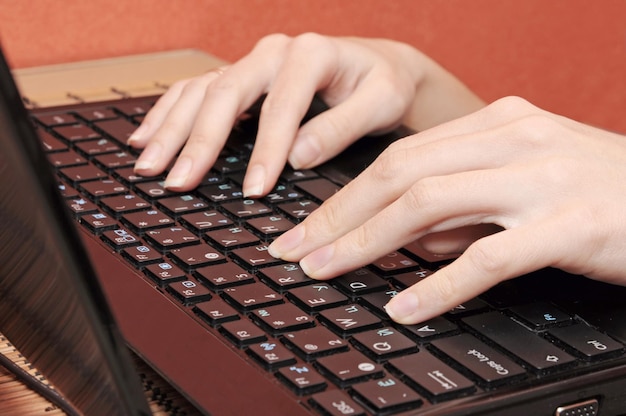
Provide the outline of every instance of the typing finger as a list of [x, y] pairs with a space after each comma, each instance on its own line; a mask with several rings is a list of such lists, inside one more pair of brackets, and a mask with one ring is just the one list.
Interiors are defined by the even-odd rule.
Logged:
[[335, 43], [331, 40], [318, 35], [309, 34], [296, 37], [283, 46], [282, 62], [276, 71], [261, 109], [258, 133], [243, 186], [243, 191], [246, 196], [260, 196], [269, 192], [283, 169], [289, 152], [302, 120], [310, 106], [314, 95], [317, 91], [326, 87], [337, 71]]
[[[429, 233], [445, 231], [482, 223], [493, 223], [511, 229], [534, 215], [532, 211], [517, 212], [525, 193], [523, 182], [524, 174], [521, 169], [507, 169], [511, 172], [504, 172], [500, 169], [491, 169], [486, 171], [472, 171], [440, 177], [430, 177], [419, 181], [398, 199], [358, 227], [332, 242], [306, 255], [300, 262], [302, 268], [309, 276], [319, 279], [326, 279], [364, 265]], [[512, 188], [511, 183], [520, 185]]]
[[274, 241], [270, 247], [270, 252], [275, 256], [296, 262], [312, 251], [329, 243], [363, 224], [391, 204], [421, 179], [433, 176], [443, 176], [458, 172], [497, 168], [513, 161], [520, 161], [530, 159], [535, 156], [537, 149], [533, 146], [533, 142], [522, 138], [517, 146], [502, 141], [502, 137], [511, 136], [511, 126], [497, 127], [479, 133], [442, 138], [428, 141], [422, 145], [422, 138], [430, 136], [426, 132], [402, 140], [391, 145], [372, 165], [314, 212], [303, 222]]
[[141, 174], [151, 176], [162, 172], [184, 144], [194, 124], [207, 87], [219, 74], [210, 72], [202, 76], [192, 79], [177, 85], [172, 94], [165, 97], [148, 115], [144, 123], [150, 130], [154, 130], [150, 135], [143, 133], [143, 138], [147, 137], [148, 141], [142, 153], [135, 164], [135, 170]]
[[550, 238], [554, 232], [558, 233], [562, 224], [551, 219], [501, 232], [481, 239], [474, 243], [454, 262], [401, 292], [388, 303], [385, 309], [393, 320], [403, 324], [410, 324], [421, 322], [446, 312], [482, 293], [500, 282], [553, 264], [566, 255], [561, 247], [567, 246]]

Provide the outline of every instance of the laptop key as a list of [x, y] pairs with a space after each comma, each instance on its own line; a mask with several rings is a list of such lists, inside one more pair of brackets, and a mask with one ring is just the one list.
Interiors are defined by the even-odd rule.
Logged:
[[575, 362], [574, 358], [551, 343], [533, 333], [499, 312], [490, 312], [474, 316], [463, 319], [465, 323], [481, 334], [527, 363], [536, 371], [547, 371], [557, 367]]
[[358, 351], [352, 350], [320, 358], [316, 361], [316, 365], [324, 375], [328, 375], [331, 380], [340, 387], [344, 388], [352, 384], [365, 381], [374, 378], [380, 378], [384, 376], [383, 366], [368, 358]]
[[154, 249], [144, 245], [125, 248], [122, 252], [122, 255], [130, 261], [136, 267], [141, 268], [154, 263], [158, 263], [162, 261], [162, 257], [160, 253]]
[[197, 244], [201, 241], [199, 237], [182, 227], [166, 227], [153, 230], [148, 230], [145, 235], [146, 240], [156, 247], [161, 250], [167, 250]]
[[74, 166], [83, 165], [87, 164], [87, 160], [75, 152], [70, 150], [71, 151], [65, 151], [53, 153], [48, 154], [47, 158], [52, 165], [56, 168], [64, 168]]
[[54, 131], [60, 135], [65, 139], [71, 142], [81, 141], [82, 140], [97, 139], [100, 135], [87, 126], [82, 124], [74, 124], [72, 125], [61, 126], [53, 128]]
[[94, 203], [87, 199], [83, 197], [78, 197], [78, 194], [76, 198], [66, 199], [66, 202], [72, 213], [76, 216], [80, 216], [87, 213], [92, 213], [98, 211], [98, 206]]
[[418, 324], [403, 326], [402, 330], [411, 337], [416, 338], [419, 340], [424, 340], [438, 337], [458, 330], [458, 326], [454, 323], [440, 316], [436, 317]]
[[207, 301], [211, 299], [211, 293], [207, 288], [196, 282], [189, 280], [185, 280], [183, 281], [175, 282], [168, 285], [167, 290], [170, 293], [177, 299], [185, 305], [190, 305], [199, 302]]
[[382, 321], [375, 315], [368, 311], [362, 306], [354, 304], [350, 304], [345, 306], [324, 310], [320, 312], [319, 317], [320, 321], [335, 332], [344, 336], [370, 329], [382, 326]]
[[250, 313], [251, 318], [274, 335], [311, 327], [315, 325], [315, 319], [302, 311], [294, 305], [290, 303], [285, 303], [257, 309]]
[[273, 257], [269, 254], [267, 245], [261, 244], [263, 245], [256, 245], [232, 250], [232, 256], [237, 260], [245, 267], [249, 269], [253, 269], [261, 267], [265, 267], [282, 263], [282, 260]]
[[399, 380], [391, 376], [389, 376], [382, 379], [369, 381], [357, 384], [353, 386], [353, 390], [360, 400], [372, 407], [378, 413], [386, 414], [396, 412], [406, 411], [420, 407], [423, 402], [422, 398], [413, 390]]
[[431, 345], [469, 370], [481, 380], [483, 384], [492, 385], [504, 383], [516, 378], [520, 378], [526, 375], [525, 370], [510, 359], [477, 339], [469, 334], [461, 334], [455, 336], [444, 338], [438, 340], [432, 341]]
[[278, 209], [283, 212], [289, 217], [293, 219], [298, 222], [305, 219], [307, 217], [316, 209], [319, 207], [319, 204], [309, 200], [299, 200], [301, 201], [296, 201], [278, 205]]
[[67, 179], [70, 183], [77, 184], [83, 182], [90, 181], [107, 178], [107, 174], [102, 171], [95, 166], [91, 165], [80, 165], [82, 166], [77, 166], [60, 169], [61, 175]]
[[288, 263], [264, 268], [259, 271], [259, 277], [266, 283], [275, 289], [281, 292], [297, 287], [309, 284], [314, 281], [305, 274], [297, 263]]
[[338, 306], [348, 303], [349, 298], [328, 284], [330, 283], [321, 282], [317, 282], [310, 285], [295, 288], [288, 291], [288, 297], [305, 310], [313, 312]]
[[260, 239], [249, 231], [239, 226], [233, 226], [235, 227], [222, 228], [209, 231], [205, 234], [206, 238], [213, 244], [223, 250], [241, 247], [260, 243]]
[[170, 257], [182, 267], [188, 270], [200, 267], [226, 262], [227, 260], [225, 256], [212, 247], [206, 244], [199, 244], [190, 246], [174, 249], [169, 252]]
[[389, 361], [389, 365], [396, 371], [405, 376], [407, 380], [416, 385], [433, 401], [445, 400], [465, 394], [469, 393], [475, 390], [474, 383], [426, 351], [421, 351], [415, 354], [392, 359]]
[[278, 370], [276, 376], [295, 392], [297, 395], [305, 395], [310, 394], [324, 390], [326, 388], [327, 384], [325, 380], [312, 366], [304, 364], [297, 364], [285, 367]]
[[223, 298], [232, 305], [242, 311], [249, 311], [254, 309], [263, 308], [278, 304], [284, 302], [282, 296], [262, 283], [254, 283], [241, 286], [226, 288], [222, 294]]
[[314, 179], [301, 181], [295, 183], [296, 188], [310, 195], [320, 201], [325, 201], [339, 191], [340, 186], [324, 178], [318, 178]]
[[196, 314], [213, 326], [217, 326], [227, 322], [234, 321], [240, 319], [238, 312], [231, 306], [226, 303], [223, 299], [216, 297], [208, 301], [197, 303], [193, 309]]
[[87, 195], [93, 199], [98, 199], [103, 197], [107, 197], [121, 194], [125, 193], [129, 190], [123, 185], [114, 179], [104, 179], [96, 181], [92, 181], [81, 184], [80, 187]]
[[387, 359], [401, 355], [416, 352], [418, 348], [415, 342], [394, 328], [388, 327], [372, 330], [366, 332], [355, 334], [352, 338], [353, 343], [362, 351], [377, 361], [381, 362]]
[[192, 195], [186, 194], [184, 195], [179, 195], [161, 199], [158, 201], [157, 205], [162, 208], [172, 215], [181, 215], [193, 212], [205, 210], [210, 207], [207, 203]]
[[160, 263], [147, 265], [143, 272], [150, 277], [153, 281], [157, 282], [161, 287], [174, 282], [185, 280], [187, 277], [183, 270], [170, 262], [165, 261]]
[[119, 144], [109, 139], [103, 138], [97, 138], [99, 139], [87, 140], [76, 143], [76, 148], [88, 157], [109, 153], [118, 152], [122, 150]]
[[572, 319], [569, 315], [563, 312], [550, 304], [542, 302], [538, 302], [536, 303], [511, 307], [509, 310], [522, 320], [533, 329], [543, 329], [545, 328], [569, 324]]
[[124, 151], [100, 155], [95, 157], [95, 161], [106, 169], [114, 169], [126, 167], [134, 166], [137, 158], [134, 154]]
[[122, 215], [122, 221], [128, 225], [135, 232], [141, 233], [151, 229], [170, 226], [174, 224], [174, 220], [158, 210], [147, 210], [145, 211], [133, 212]]
[[202, 186], [197, 189], [198, 194], [212, 202], [219, 203], [227, 201], [238, 200], [243, 197], [243, 192], [240, 186], [229, 183], [222, 183], [220, 184], [213, 184]]
[[357, 270], [346, 273], [334, 279], [333, 280], [333, 284], [337, 286], [342, 292], [354, 297], [373, 292], [379, 291], [383, 291], [389, 287], [387, 281], [377, 275], [368, 269], [362, 268]]
[[233, 321], [224, 323], [220, 328], [220, 332], [224, 335], [237, 346], [241, 348], [253, 344], [260, 343], [267, 340], [267, 337], [264, 331], [249, 320], [245, 319]]
[[247, 221], [247, 225], [258, 235], [265, 240], [275, 237], [294, 227], [294, 223], [280, 216], [274, 215], [273, 216], [253, 218]]
[[149, 209], [151, 205], [141, 197], [131, 193], [127, 193], [122, 195], [116, 195], [102, 198], [99, 203], [109, 212], [118, 217], [128, 213]]
[[163, 180], [152, 180], [144, 182], [138, 182], [135, 184], [136, 190], [149, 200], [151, 200], [168, 197], [177, 195], [176, 193], [167, 189], [165, 189]]
[[246, 199], [226, 203], [222, 205], [222, 208], [235, 217], [243, 219], [272, 213], [272, 210], [267, 206], [258, 200]]
[[118, 228], [117, 220], [113, 218], [107, 214], [100, 212], [95, 212], [91, 213], [86, 213], [80, 217], [80, 222], [84, 225], [94, 233], [100, 233], [107, 230], [112, 230]]
[[349, 350], [348, 341], [336, 335], [326, 328], [321, 326], [317, 326], [312, 328], [285, 334], [282, 340], [288, 347], [294, 351], [301, 357], [307, 361], [311, 361], [320, 357]]
[[263, 366], [266, 370], [273, 371], [281, 367], [292, 365], [296, 363], [295, 355], [280, 343], [271, 341], [268, 341], [257, 344], [253, 344], [248, 347], [247, 352], [250, 356]]
[[624, 351], [624, 346], [605, 334], [599, 332], [583, 323], [579, 323], [574, 325], [560, 328], [554, 328], [548, 331], [549, 334], [576, 351], [577, 354], [588, 360], [594, 359], [606, 355], [616, 354]]
[[220, 291], [226, 288], [255, 282], [254, 275], [241, 268], [241, 267], [231, 262], [224, 263], [202, 267], [195, 270], [195, 276], [202, 282], [215, 291]]
[[200, 233], [202, 232], [225, 227], [232, 225], [234, 223], [222, 214], [215, 210], [207, 210], [209, 211], [196, 212], [182, 215], [180, 219], [182, 224], [186, 226], [196, 233]]
[[344, 416], [348, 415], [353, 416], [366, 416], [365, 410], [343, 391], [337, 390], [330, 390], [313, 395], [309, 400], [312, 406], [329, 416]]
[[372, 262], [372, 265], [379, 273], [387, 275], [391, 274], [402, 273], [412, 269], [418, 267], [418, 263], [398, 251], [394, 251]]
[[142, 243], [137, 236], [131, 232], [122, 228], [118, 228], [114, 230], [110, 230], [103, 232], [102, 237], [103, 240], [117, 251], [121, 250], [128, 247], [139, 245]]

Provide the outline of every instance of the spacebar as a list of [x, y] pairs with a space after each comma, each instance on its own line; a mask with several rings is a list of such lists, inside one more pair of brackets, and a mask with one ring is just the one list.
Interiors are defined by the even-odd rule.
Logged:
[[481, 334], [521, 359], [537, 371], [545, 371], [574, 361], [575, 359], [549, 342], [521, 326], [513, 320], [498, 312], [490, 312], [474, 316], [463, 319], [465, 323]]

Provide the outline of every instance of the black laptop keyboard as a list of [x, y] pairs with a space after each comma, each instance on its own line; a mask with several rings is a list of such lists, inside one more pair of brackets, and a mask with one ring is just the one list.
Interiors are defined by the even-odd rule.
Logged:
[[430, 274], [443, 264], [421, 258], [416, 246], [407, 246], [365, 267], [330, 281], [314, 281], [305, 276], [298, 265], [270, 257], [266, 249], [271, 240], [300, 221], [341, 187], [314, 170], [298, 171], [286, 169], [275, 189], [266, 197], [256, 200], [242, 198], [241, 186], [255, 122], [247, 121], [233, 131], [231, 140], [202, 184], [192, 192], [179, 194], [163, 189], [163, 178], [138, 177], [132, 170], [138, 153], [124, 144], [150, 105], [150, 101], [125, 100], [100, 107], [72, 108], [66, 112], [34, 111], [35, 124], [59, 179], [60, 189], [77, 221], [116, 251], [199, 322], [218, 333], [320, 413], [334, 415], [391, 414], [419, 408], [424, 409], [472, 395], [479, 395], [521, 382], [557, 379], [562, 372], [585, 369], [623, 355], [625, 345], [548, 301], [532, 304], [519, 303], [518, 294], [500, 290], [510, 300], [503, 302], [494, 295], [474, 299], [434, 319], [411, 326], [398, 326], [389, 320], [382, 307], [396, 293]]

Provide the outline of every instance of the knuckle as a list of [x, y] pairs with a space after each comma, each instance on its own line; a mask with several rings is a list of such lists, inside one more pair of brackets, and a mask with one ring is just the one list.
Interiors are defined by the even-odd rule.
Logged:
[[490, 243], [488, 238], [483, 238], [471, 244], [464, 254], [472, 267], [478, 274], [477, 275], [495, 276], [500, 280], [506, 277], [504, 273], [506, 269], [506, 262], [499, 246]]
[[356, 228], [351, 234], [350, 239], [348, 239], [347, 244], [346, 250], [350, 256], [356, 258], [362, 256], [364, 252], [368, 251], [368, 247], [370, 247], [375, 238], [371, 231], [368, 227], [364, 225]]
[[281, 119], [283, 115], [294, 108], [295, 103], [289, 94], [280, 94], [280, 95], [269, 93], [266, 97], [262, 105], [262, 113], [264, 117], [269, 115], [270, 117], [274, 117], [277, 119]]
[[380, 182], [388, 182], [392, 183], [399, 178], [403, 171], [404, 163], [406, 160], [406, 151], [396, 142], [395, 142], [382, 152], [371, 166], [371, 174], [375, 181]]
[[322, 35], [312, 32], [307, 32], [299, 35], [293, 38], [291, 42], [290, 47], [296, 49], [311, 50], [315, 51], [319, 50], [323, 47], [328, 44], [328, 38]]
[[319, 209], [315, 210], [308, 216], [306, 220], [308, 224], [311, 224], [312, 229], [315, 229], [318, 235], [333, 235], [337, 230], [342, 228], [345, 222], [342, 214], [343, 210], [340, 199], [336, 198], [330, 198]]
[[184, 136], [188, 133], [188, 125], [184, 122], [174, 117], [167, 117], [161, 125], [158, 131], [158, 134], [155, 135], [155, 140], [157, 139], [163, 142], [167, 141], [166, 137], [167, 138], [176, 137], [176, 138]]
[[459, 293], [457, 279], [454, 275], [447, 273], [434, 274], [428, 278], [429, 290], [429, 297], [435, 300], [439, 299], [438, 303], [445, 303], [452, 299], [459, 298]]
[[489, 107], [498, 113], [516, 115], [525, 114], [529, 114], [538, 110], [535, 106], [525, 99], [518, 96], [508, 96], [499, 99], [493, 102]]
[[201, 152], [213, 144], [214, 139], [205, 133], [197, 131], [199, 132], [192, 132], [190, 135], [186, 145], [187, 150], [194, 152], [191, 154], [195, 154], [195, 152]]
[[264, 36], [260, 39], [256, 44], [254, 49], [264, 50], [266, 48], [273, 48], [279, 46], [283, 46], [291, 41], [292, 39], [291, 37], [285, 34], [281, 33], [275, 33]]
[[424, 178], [418, 181], [409, 188], [404, 197], [405, 201], [409, 208], [413, 210], [422, 209], [425, 207], [431, 207], [437, 204], [439, 199], [441, 187], [440, 181], [436, 178], [431, 177], [427, 178]]

